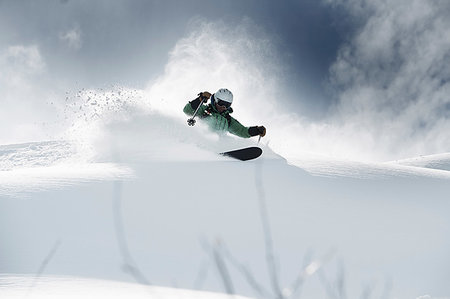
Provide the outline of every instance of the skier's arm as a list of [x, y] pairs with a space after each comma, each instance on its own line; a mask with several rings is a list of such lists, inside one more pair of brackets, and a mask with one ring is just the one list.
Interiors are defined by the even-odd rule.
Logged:
[[250, 128], [243, 125], [238, 121], [234, 118], [230, 116], [231, 120], [229, 125], [228, 130], [230, 133], [243, 138], [249, 138], [253, 136], [253, 135], [250, 134], [249, 131]]
[[[190, 116], [192, 116], [197, 108], [200, 104], [200, 97], [199, 97], [194, 100], [187, 103], [182, 111], [186, 114]], [[203, 113], [206, 108], [206, 107], [202, 105], [203, 106], [199, 108], [198, 115], [200, 115]]]
[[[199, 93], [198, 97], [192, 101], [191, 101], [187, 104], [186, 105], [183, 110], [185, 114], [189, 115], [193, 115], [195, 111], [200, 104], [201, 103], [201, 99], [202, 97], [205, 103], [211, 96], [211, 95], [209, 92], [205, 91], [206, 92]], [[202, 106], [200, 109], [199, 114], [202, 114], [204, 111], [206, 109]]]
[[231, 118], [230, 124], [228, 128], [228, 131], [233, 134], [240, 137], [245, 138], [249, 138], [251, 137], [260, 135], [262, 137], [265, 135], [266, 131], [265, 127], [261, 126], [258, 126], [246, 127], [234, 118], [230, 116]]

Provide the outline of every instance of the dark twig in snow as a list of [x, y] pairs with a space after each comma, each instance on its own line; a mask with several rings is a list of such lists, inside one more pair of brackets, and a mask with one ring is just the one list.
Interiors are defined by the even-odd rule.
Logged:
[[209, 262], [207, 261], [203, 261], [200, 266], [197, 276], [194, 282], [194, 289], [199, 290], [201, 290], [207, 277], [209, 268]]
[[139, 269], [131, 256], [127, 242], [123, 225], [121, 201], [122, 191], [122, 182], [117, 180], [114, 184], [113, 207], [115, 228], [118, 245], [123, 259], [123, 270], [131, 275], [137, 282], [141, 284], [150, 285], [150, 282], [143, 274]]
[[[329, 262], [334, 255], [334, 250], [327, 254], [321, 259], [316, 259], [311, 261], [311, 254], [306, 254], [304, 259], [303, 268], [301, 272], [294, 282], [292, 283], [292, 287], [289, 289], [290, 297], [294, 297], [299, 292], [305, 281], [308, 277], [314, 274], [318, 271], [328, 262]], [[296, 296], [299, 297], [299, 295]]]
[[339, 263], [338, 270], [337, 278], [336, 282], [336, 286], [338, 293], [340, 299], [344, 299], [346, 298], [345, 283], [345, 271], [343, 262], [342, 261]]
[[213, 248], [213, 257], [222, 280], [224, 284], [225, 290], [228, 294], [233, 294], [235, 293], [231, 278], [231, 277], [224, 261], [222, 252], [221, 251], [221, 245], [220, 240], [218, 240]]
[[381, 298], [382, 299], [386, 299], [391, 297], [390, 294], [392, 290], [393, 286], [393, 284], [392, 279], [388, 279], [388, 277], [385, 281], [384, 288]]
[[303, 285], [305, 281], [308, 276], [314, 273], [317, 268], [314, 268], [315, 264], [315, 261], [312, 261], [312, 254], [311, 252], [307, 252], [304, 257], [303, 263], [302, 270], [298, 276], [292, 284], [291, 283], [291, 288], [288, 290], [290, 294], [290, 298], [296, 296], [300, 297], [300, 292]]
[[34, 278], [32, 283], [28, 289], [26, 297], [27, 296], [28, 297], [32, 290], [35, 286], [37, 282], [54, 256], [61, 243], [62, 243], [60, 239], [58, 239], [55, 243], [46, 257], [42, 262]]
[[318, 276], [325, 289], [327, 293], [330, 298], [341, 299], [345, 299], [346, 297], [345, 286], [345, 276], [343, 262], [339, 263], [335, 281], [333, 283], [329, 281], [326, 277], [325, 272], [320, 269], [319, 268], [318, 275]]
[[373, 283], [371, 284], [369, 284], [364, 287], [362, 293], [360, 297], [362, 299], [370, 299], [371, 296], [373, 291], [374, 286]]
[[270, 226], [265, 196], [265, 192], [263, 186], [262, 178], [261, 174], [262, 170], [261, 164], [263, 160], [259, 160], [256, 164], [255, 171], [255, 183], [261, 219], [263, 227], [265, 242], [266, 259], [268, 268], [269, 275], [271, 282], [272, 288], [276, 298], [279, 299], [284, 298], [282, 291], [281, 291], [276, 263], [274, 255], [273, 242]]
[[335, 293], [334, 289], [333, 288], [326, 277], [325, 273], [324, 272], [322, 269], [319, 269], [318, 274], [319, 279], [328, 295], [330, 298], [337, 299], [338, 297]]
[[261, 297], [268, 298], [272, 297], [272, 296], [268, 290], [267, 290], [261, 285], [257, 282], [254, 276], [251, 272], [248, 267], [238, 262], [225, 246], [223, 246], [223, 251], [225, 255], [230, 262], [246, 279], [248, 283]]

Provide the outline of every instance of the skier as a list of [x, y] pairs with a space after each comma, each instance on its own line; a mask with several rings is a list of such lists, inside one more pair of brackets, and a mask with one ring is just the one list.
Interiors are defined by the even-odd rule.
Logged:
[[[184, 113], [190, 116], [194, 115], [195, 111], [199, 108], [196, 115], [201, 119], [205, 120], [212, 129], [222, 132], [227, 131], [237, 136], [244, 138], [249, 138], [255, 136], [259, 136], [264, 137], [266, 133], [266, 130], [264, 126], [258, 126], [246, 127], [230, 115], [234, 111], [231, 107], [233, 99], [233, 94], [228, 89], [222, 88], [217, 91], [216, 93], [212, 94], [206, 91], [199, 93], [197, 98], [187, 104], [184, 108]], [[192, 126], [195, 122], [192, 117], [188, 122]], [[212, 102], [208, 105], [204, 105], [207, 101], [210, 97]]]

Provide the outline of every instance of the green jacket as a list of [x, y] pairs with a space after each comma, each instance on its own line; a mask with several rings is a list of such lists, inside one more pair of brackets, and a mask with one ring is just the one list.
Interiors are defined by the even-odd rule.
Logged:
[[[221, 132], [227, 131], [237, 136], [244, 138], [248, 138], [253, 136], [254, 127], [247, 127], [243, 125], [238, 121], [230, 115], [233, 111], [231, 107], [227, 110], [221, 113], [218, 112], [211, 104], [207, 105], [202, 104], [198, 111], [196, 116], [205, 121], [206, 121], [211, 129]], [[199, 98], [198, 98], [186, 104], [183, 110], [186, 115], [192, 116], [197, 108], [200, 102]]]

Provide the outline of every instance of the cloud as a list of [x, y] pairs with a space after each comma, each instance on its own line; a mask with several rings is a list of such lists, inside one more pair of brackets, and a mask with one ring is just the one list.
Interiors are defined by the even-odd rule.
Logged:
[[357, 141], [356, 146], [361, 151], [366, 151], [379, 158], [393, 158], [404, 156], [450, 151], [450, 105], [450, 20], [448, 16], [450, 9], [450, 3], [445, 1], [398, 0], [392, 1], [336, 0], [329, 3], [343, 7], [362, 25], [353, 38], [340, 48], [337, 59], [330, 69], [330, 79], [339, 100], [331, 120], [335, 124], [339, 124], [345, 133], [356, 139], [365, 139], [362, 143]]
[[0, 63], [4, 68], [9, 62], [14, 68], [18, 68], [29, 73], [34, 73], [42, 71], [46, 67], [38, 48], [36, 45], [28, 46], [18, 45], [13, 46], [9, 46], [4, 50], [0, 52]]
[[0, 52], [0, 66], [1, 70], [0, 77], [0, 84], [9, 86], [20, 85], [24, 83], [28, 77], [42, 73], [45, 69], [46, 65], [40, 53], [39, 48], [35, 45], [30, 46], [16, 45], [14, 46], [10, 46]]
[[0, 85], [1, 95], [0, 102], [2, 109], [0, 109], [0, 144], [12, 143], [30, 141], [40, 137], [45, 138], [47, 133], [38, 124], [51, 119], [52, 110], [43, 112], [46, 103], [49, 99], [51, 92], [46, 89], [45, 78], [47, 74], [47, 66], [38, 46], [12, 45], [0, 50]]
[[59, 37], [62, 42], [66, 43], [66, 45], [70, 48], [74, 50], [79, 50], [82, 46], [82, 37], [81, 39], [82, 33], [79, 27], [80, 26], [76, 26], [71, 29], [67, 31], [60, 34]]

